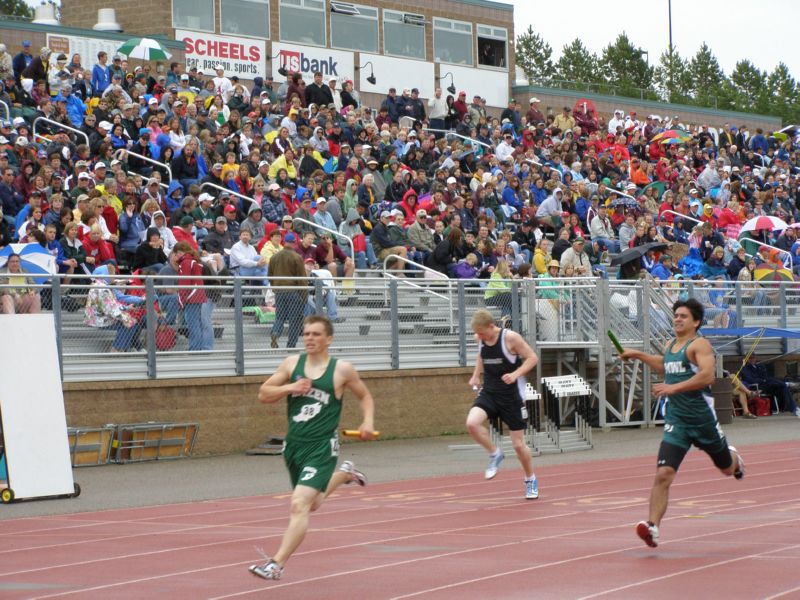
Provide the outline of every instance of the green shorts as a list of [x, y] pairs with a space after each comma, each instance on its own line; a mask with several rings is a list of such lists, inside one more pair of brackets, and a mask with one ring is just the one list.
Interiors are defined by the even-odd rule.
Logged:
[[339, 453], [339, 443], [338, 436], [320, 441], [287, 441], [283, 451], [284, 462], [289, 472], [292, 488], [298, 485], [308, 486], [323, 492], [325, 491], [337, 465]]
[[663, 441], [673, 445], [687, 450], [693, 445], [701, 449], [708, 450], [714, 450], [720, 447], [728, 448], [725, 440], [725, 436], [717, 421], [711, 421], [704, 424], [698, 425], [688, 425], [681, 422], [665, 422], [664, 428]]

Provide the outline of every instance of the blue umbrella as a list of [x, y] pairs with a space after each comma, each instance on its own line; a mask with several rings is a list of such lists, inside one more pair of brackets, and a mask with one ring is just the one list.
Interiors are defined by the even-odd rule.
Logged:
[[610, 202], [609, 207], [612, 208], [617, 208], [622, 207], [632, 209], [641, 210], [642, 208], [638, 201], [632, 199], [627, 197], [618, 197]]
[[[0, 268], [5, 267], [11, 254], [18, 254], [20, 258], [22, 270], [26, 273], [36, 275], [54, 275], [56, 272], [55, 258], [44, 248], [39, 243], [32, 243], [22, 244], [19, 243], [15, 244], [11, 244], [0, 250]], [[37, 283], [43, 283], [47, 278], [36, 278]]]

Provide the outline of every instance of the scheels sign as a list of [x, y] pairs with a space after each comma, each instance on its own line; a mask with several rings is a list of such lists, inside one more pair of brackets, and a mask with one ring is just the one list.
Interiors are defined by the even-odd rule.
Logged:
[[227, 76], [237, 75], [247, 79], [266, 75], [265, 60], [266, 54], [265, 41], [227, 36], [224, 37], [181, 30], [176, 30], [176, 39], [185, 42], [186, 68], [196, 67], [200, 71], [210, 74], [219, 66], [223, 68]]

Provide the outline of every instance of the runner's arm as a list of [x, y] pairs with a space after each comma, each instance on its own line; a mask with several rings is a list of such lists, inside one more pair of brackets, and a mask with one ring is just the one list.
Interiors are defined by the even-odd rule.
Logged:
[[483, 373], [483, 367], [482, 360], [479, 353], [476, 358], [475, 367], [472, 375], [469, 381], [469, 385], [473, 387], [479, 387], [481, 384], [481, 377]]
[[298, 358], [297, 356], [290, 356], [283, 361], [276, 372], [266, 381], [262, 384], [259, 390], [258, 398], [261, 403], [273, 403], [277, 402], [290, 394], [296, 393], [303, 394], [310, 390], [310, 381], [304, 377], [295, 382], [291, 382], [291, 374]]
[[648, 354], [642, 351], [629, 349], [627, 349], [619, 355], [624, 360], [639, 360], [643, 362], [656, 372], [660, 373], [664, 373], [664, 365], [663, 356]]
[[522, 363], [516, 370], [511, 373], [514, 382], [520, 377], [525, 375], [535, 368], [538, 363], [538, 357], [528, 343], [516, 332], [510, 331], [506, 333], [506, 342], [510, 351], [523, 359]]
[[373, 438], [374, 426], [374, 400], [370, 392], [361, 379], [356, 369], [351, 363], [344, 361], [339, 361], [339, 365], [344, 371], [345, 382], [345, 387], [357, 397], [360, 403], [363, 419], [359, 428], [362, 440], [369, 440]]

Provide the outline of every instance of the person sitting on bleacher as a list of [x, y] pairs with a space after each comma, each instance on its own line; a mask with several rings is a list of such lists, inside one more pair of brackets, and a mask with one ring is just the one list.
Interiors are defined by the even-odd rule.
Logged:
[[757, 362], [755, 357], [751, 355], [741, 370], [739, 376], [742, 383], [748, 390], [757, 391], [761, 394], [775, 397], [781, 411], [793, 413], [795, 416], [800, 417], [800, 409], [795, 402], [787, 383], [775, 377], [769, 376], [765, 366]]

